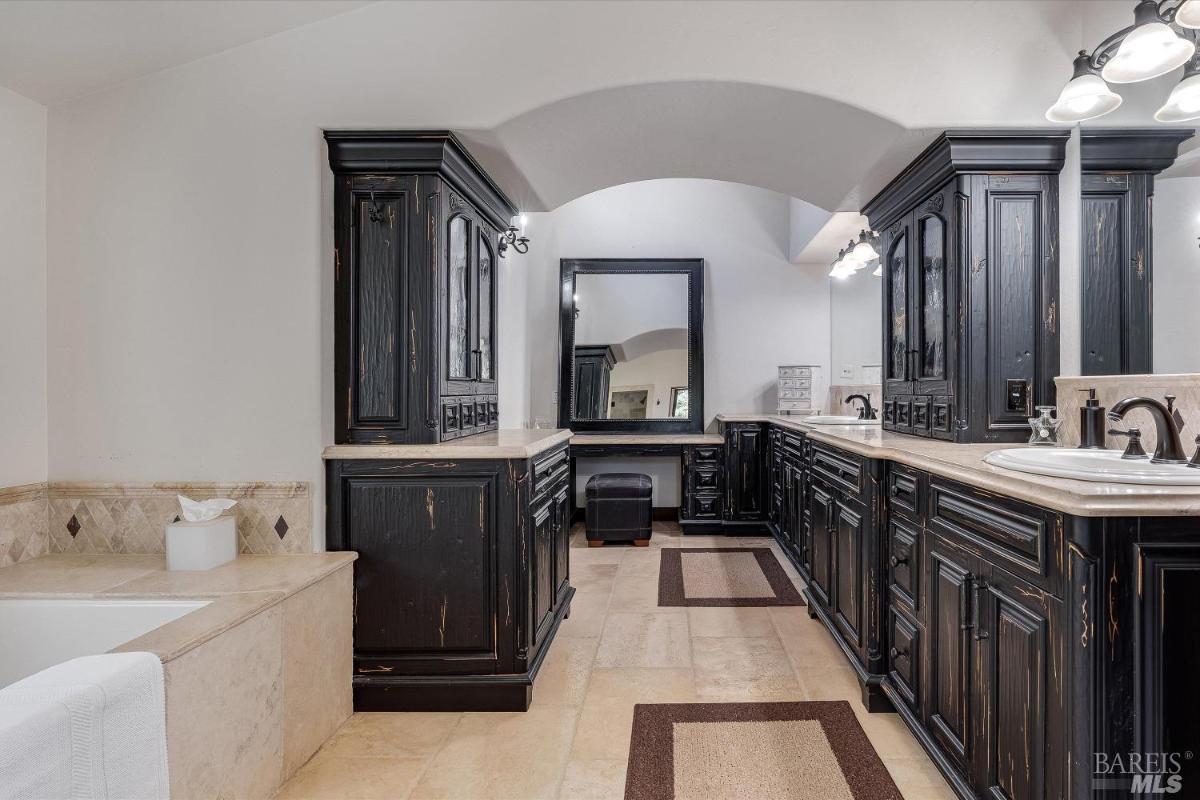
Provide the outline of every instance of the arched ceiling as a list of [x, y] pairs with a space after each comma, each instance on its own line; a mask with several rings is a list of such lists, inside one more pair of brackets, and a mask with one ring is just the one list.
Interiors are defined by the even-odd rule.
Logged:
[[723, 180], [763, 187], [830, 210], [858, 204], [861, 185], [870, 184], [878, 165], [901, 165], [932, 138], [932, 131], [911, 130], [886, 118], [839, 101], [809, 93], [754, 84], [723, 81], [674, 81], [627, 86], [590, 92], [548, 104], [516, 116], [493, 129], [460, 131], [474, 154], [525, 210], [548, 210], [598, 189], [641, 180], [682, 177]]

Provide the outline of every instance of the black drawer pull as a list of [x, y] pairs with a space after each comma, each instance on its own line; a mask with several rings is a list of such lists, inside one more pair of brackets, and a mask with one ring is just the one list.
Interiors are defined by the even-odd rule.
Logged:
[[907, 660], [908, 656], [908, 650], [901, 650], [896, 647], [892, 647], [889, 652], [890, 657], [894, 660], [903, 659]]
[[893, 555], [889, 561], [891, 567], [895, 568], [902, 564], [907, 564], [909, 559], [905, 558], [901, 558], [897, 556]]

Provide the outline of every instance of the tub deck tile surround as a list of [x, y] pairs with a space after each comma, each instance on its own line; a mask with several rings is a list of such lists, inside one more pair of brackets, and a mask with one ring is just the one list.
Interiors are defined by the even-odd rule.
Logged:
[[352, 712], [352, 562], [358, 557], [352, 551], [291, 556], [245, 555], [226, 565], [205, 572], [168, 572], [164, 557], [155, 555], [53, 554], [0, 569], [0, 598], [211, 599], [208, 605], [115, 648], [119, 651], [144, 651], [156, 654], [164, 663], [167, 697], [168, 752], [172, 797], [269, 797], [333, 734]]
[[[812, 426], [789, 417], [766, 414], [718, 415], [717, 419], [728, 422], [769, 422], [806, 433], [812, 441], [826, 443], [863, 456], [900, 463], [937, 475], [1065, 513], [1083, 517], [1160, 516], [1200, 516], [1200, 486], [1144, 486], [1085, 481], [1030, 475], [992, 466], [983, 462], [983, 458], [991, 451], [1025, 446], [1020, 444], [960, 444], [883, 431], [879, 426]], [[1195, 432], [1200, 434], [1200, 418], [1198, 414]]]
[[45, 483], [36, 483], [0, 489], [0, 568], [41, 556], [49, 552], [50, 542], [48, 531], [48, 502], [47, 487]]
[[308, 482], [158, 482], [136, 483], [53, 482], [47, 488], [49, 552], [62, 553], [162, 554], [165, 550], [165, 527], [180, 514], [177, 494], [200, 500], [223, 496], [239, 501], [231, 512], [237, 520], [240, 552], [247, 554], [300, 554], [312, 552], [312, 498]]

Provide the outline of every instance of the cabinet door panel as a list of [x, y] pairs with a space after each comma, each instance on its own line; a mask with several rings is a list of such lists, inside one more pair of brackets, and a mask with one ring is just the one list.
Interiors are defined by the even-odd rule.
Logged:
[[1047, 744], [1048, 707], [1047, 694], [1051, 679], [1050, 626], [1050, 601], [1037, 589], [1008, 577], [996, 569], [988, 569], [985, 576], [986, 586], [981, 603], [978, 635], [982, 675], [981, 718], [986, 722], [979, 754], [983, 762], [985, 793], [988, 797], [1016, 800], [1040, 800], [1046, 796]]
[[496, 297], [495, 262], [489, 231], [480, 225], [476, 250], [477, 267], [476, 274], [476, 324], [477, 360], [476, 379], [483, 382], [494, 382], [496, 377], [495, 366], [495, 319]]
[[556, 525], [554, 546], [555, 556], [555, 596], [557, 596], [569, 582], [569, 544], [571, 524], [570, 516], [571, 512], [569, 489], [565, 485], [555, 494], [555, 521]]
[[929, 555], [928, 605], [929, 689], [926, 693], [929, 729], [942, 748], [965, 773], [968, 768], [971, 751], [971, 708], [972, 664], [970, 599], [975, 563], [973, 558], [937, 537], [933, 537]]
[[452, 216], [448, 223], [447, 252], [447, 344], [447, 377], [451, 379], [470, 380], [472, 376], [471, 312], [470, 223], [467, 217], [461, 215]]
[[838, 499], [836, 505], [833, 532], [835, 543], [834, 552], [836, 575], [834, 583], [834, 608], [838, 622], [849, 642], [857, 647], [862, 648], [863, 574], [862, 552], [863, 542], [863, 519], [861, 514]]
[[753, 425], [730, 427], [727, 431], [726, 445], [728, 456], [726, 475], [729, 514], [732, 520], [750, 521], [765, 518], [766, 483], [763, 479], [765, 456], [765, 434], [761, 425]]
[[919, 251], [919, 262], [917, 276], [920, 317], [917, 322], [919, 340], [918, 379], [944, 379], [946, 375], [946, 258], [947, 247], [946, 234], [947, 227], [943, 219], [936, 214], [930, 213], [917, 218], [917, 243]]
[[814, 482], [810, 486], [810, 504], [812, 545], [811, 550], [811, 585], [817, 598], [824, 603], [828, 603], [831, 584], [832, 555], [831, 550], [831, 527], [833, 523], [834, 509], [832, 494]]
[[497, 531], [494, 517], [495, 485], [494, 476], [461, 476], [449, 477], [413, 476], [348, 479], [345, 490], [347, 547], [360, 553], [355, 566], [356, 599], [355, 648], [358, 655], [428, 656], [481, 654], [494, 652], [493, 621], [495, 590], [488, 576], [493, 573]]
[[886, 318], [885, 323], [885, 379], [890, 386], [897, 387], [894, 391], [906, 391], [904, 385], [911, 379], [909, 355], [908, 287], [909, 283], [908, 264], [908, 226], [899, 222], [890, 233], [890, 242], [884, 255], [885, 297]]
[[554, 507], [552, 501], [547, 500], [543, 505], [533, 509], [531, 578], [534, 640], [535, 644], [540, 641], [546, 629], [546, 623], [553, 606], [555, 592], [554, 575]]
[[407, 300], [407, 262], [408, 244], [405, 225], [408, 218], [409, 192], [369, 192], [358, 190], [352, 194], [354, 225], [355, 349], [355, 374], [354, 422], [399, 425], [407, 423], [407, 382], [402, 359], [396, 354], [405, 352], [407, 329], [403, 322]]

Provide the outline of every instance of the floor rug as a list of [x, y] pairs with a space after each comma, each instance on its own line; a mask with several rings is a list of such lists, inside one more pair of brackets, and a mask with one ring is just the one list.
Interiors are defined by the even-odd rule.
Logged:
[[770, 548], [670, 548], [661, 548], [661, 561], [658, 606], [696, 606], [717, 607], [740, 606], [804, 606], [803, 600]]
[[809, 702], [636, 704], [624, 800], [904, 800], [901, 794], [846, 701]]

